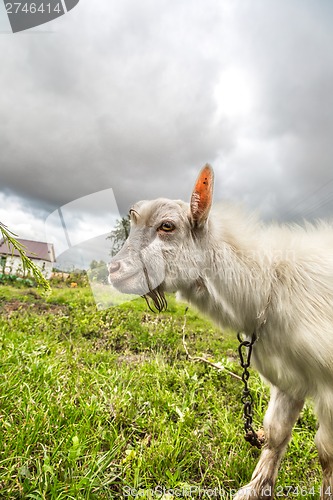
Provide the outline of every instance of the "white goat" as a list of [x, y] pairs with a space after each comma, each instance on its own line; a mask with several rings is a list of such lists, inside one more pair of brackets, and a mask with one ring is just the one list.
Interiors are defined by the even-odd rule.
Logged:
[[253, 349], [253, 362], [258, 371], [271, 386], [271, 396], [264, 422], [266, 442], [250, 483], [236, 494], [236, 500], [273, 498], [273, 490], [279, 465], [291, 435], [292, 428], [307, 396], [313, 399], [320, 426], [315, 439], [323, 472], [322, 499], [333, 499], [333, 228], [327, 224], [308, 225], [304, 228], [296, 226], [265, 226], [229, 207], [220, 207], [218, 211], [210, 213], [213, 189], [213, 171], [207, 164], [198, 175], [190, 203], [165, 199], [139, 202], [131, 208], [131, 233], [123, 248], [109, 265], [110, 281], [122, 292], [139, 294], [152, 299], [159, 311], [166, 306], [163, 291], [178, 291], [183, 298], [205, 313], [219, 325], [241, 331], [250, 339], [254, 331], [258, 337]]

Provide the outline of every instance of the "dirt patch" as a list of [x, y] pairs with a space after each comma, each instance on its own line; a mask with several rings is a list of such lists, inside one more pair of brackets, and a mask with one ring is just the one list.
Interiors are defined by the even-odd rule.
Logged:
[[8, 316], [17, 311], [29, 311], [39, 314], [48, 313], [55, 314], [59, 314], [67, 312], [67, 306], [63, 305], [48, 303], [41, 301], [32, 302], [22, 301], [18, 299], [11, 299], [0, 303], [0, 311], [4, 313], [7, 317]]

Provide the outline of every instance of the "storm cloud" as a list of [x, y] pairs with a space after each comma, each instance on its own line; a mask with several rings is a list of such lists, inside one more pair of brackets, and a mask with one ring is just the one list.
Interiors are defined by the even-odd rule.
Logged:
[[[208, 161], [216, 170], [216, 199], [226, 199], [242, 203], [250, 209], [258, 209], [265, 219], [292, 220], [330, 216], [333, 212], [333, 107], [332, 4], [326, 0], [291, 0], [279, 2], [275, 0], [204, 0], [174, 2], [145, 0], [141, 2], [104, 0], [100, 2], [81, 2], [68, 14], [43, 27], [50, 32], [39, 30], [17, 34], [0, 33], [1, 66], [0, 79], [0, 147], [1, 195], [5, 205], [0, 212], [1, 217], [25, 238], [31, 223], [17, 222], [20, 203], [23, 218], [35, 219], [34, 237], [38, 223], [56, 208], [76, 199], [112, 187], [121, 215], [137, 200], [161, 196], [188, 199], [198, 169]], [[13, 219], [9, 209], [15, 206]]]

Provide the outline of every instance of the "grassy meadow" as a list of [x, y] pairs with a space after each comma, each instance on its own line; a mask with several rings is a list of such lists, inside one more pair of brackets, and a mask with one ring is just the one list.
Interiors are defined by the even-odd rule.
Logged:
[[[178, 304], [170, 296], [168, 311], [159, 315], [150, 312], [142, 298], [102, 311], [97, 311], [89, 288], [55, 288], [50, 296], [44, 297], [35, 289], [19, 289], [0, 285], [0, 337], [1, 353], [0, 376], [0, 499], [104, 500], [116, 498], [162, 498], [166, 500], [177, 498], [231, 498], [232, 492], [248, 482], [259, 455], [258, 450], [251, 448], [243, 439], [242, 406], [240, 402], [242, 383], [224, 371], [187, 359], [182, 340], [185, 304]], [[296, 425], [291, 445], [280, 470], [277, 492], [281, 498], [319, 498], [320, 474], [316, 451], [313, 441], [316, 426], [311, 407], [307, 405]], [[187, 313], [186, 335], [188, 348], [192, 355], [199, 355], [223, 364], [232, 372], [240, 374], [237, 356], [237, 340], [234, 333], [219, 331], [191, 309]], [[255, 400], [255, 427], [260, 427], [268, 399], [267, 390], [256, 374], [252, 373], [250, 384]]]

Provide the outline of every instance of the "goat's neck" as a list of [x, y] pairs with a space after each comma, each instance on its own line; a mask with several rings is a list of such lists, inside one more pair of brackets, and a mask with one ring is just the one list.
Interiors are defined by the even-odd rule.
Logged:
[[195, 283], [191, 282], [181, 287], [180, 292], [181, 296], [205, 313], [221, 326], [229, 327], [249, 333], [253, 332], [260, 324], [259, 318], [266, 310], [269, 299], [271, 282], [270, 273], [263, 270], [268, 267], [262, 258], [258, 260], [259, 251], [248, 250], [240, 245], [232, 245], [227, 241], [222, 241], [219, 235], [214, 237], [214, 233], [206, 236], [204, 258], [198, 266], [198, 276]]

